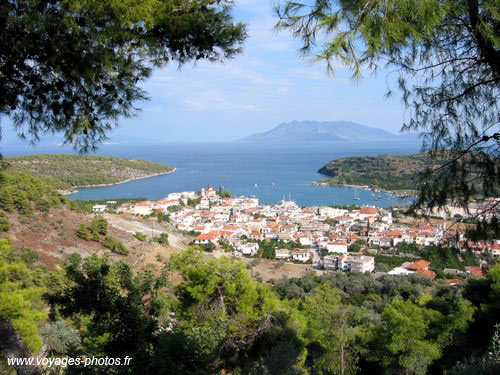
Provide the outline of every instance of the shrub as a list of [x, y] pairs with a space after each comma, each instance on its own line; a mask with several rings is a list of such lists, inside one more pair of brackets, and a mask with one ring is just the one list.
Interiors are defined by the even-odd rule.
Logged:
[[127, 255], [129, 252], [125, 245], [119, 241], [115, 239], [110, 236], [107, 236], [103, 242], [103, 246], [111, 250], [112, 252], [123, 255]]
[[170, 222], [170, 219], [169, 215], [162, 212], [157, 212], [156, 215], [158, 222]]
[[9, 221], [6, 215], [0, 212], [0, 232], [5, 232], [9, 230], [12, 225]]
[[91, 240], [92, 236], [92, 235], [89, 229], [82, 224], [81, 224], [79, 228], [76, 232], [76, 235], [80, 238], [88, 241]]
[[154, 238], [154, 242], [155, 241], [163, 245], [168, 245], [169, 241], [168, 238], [168, 234], [166, 233], [161, 233], [160, 236]]
[[104, 236], [107, 235], [108, 231], [108, 227], [109, 225], [106, 219], [102, 217], [97, 217], [92, 220], [91, 225], [92, 231]]
[[144, 242], [145, 240], [146, 242], [147, 237], [146, 235], [140, 232], [136, 232], [134, 235], [134, 237], [140, 241]]

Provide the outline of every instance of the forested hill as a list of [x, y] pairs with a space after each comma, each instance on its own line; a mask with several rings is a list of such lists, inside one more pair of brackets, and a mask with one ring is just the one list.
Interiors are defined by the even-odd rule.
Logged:
[[317, 171], [331, 178], [327, 180], [330, 184], [341, 185], [347, 184], [365, 186], [369, 186], [389, 190], [402, 190], [415, 189], [415, 185], [418, 174], [423, 171], [428, 167], [436, 166], [440, 164], [440, 159], [432, 159], [426, 154], [421, 153], [410, 155], [383, 155], [375, 157], [351, 157], [343, 158], [331, 161]]
[[104, 184], [112, 184], [122, 182], [130, 179], [134, 179], [173, 171], [172, 167], [153, 162], [110, 157], [64, 154], [48, 154], [44, 155], [36, 155], [16, 157], [6, 159], [10, 166], [8, 170], [12, 172], [29, 172], [43, 178], [54, 187], [60, 189], [68, 189], [79, 186], [84, 186]]

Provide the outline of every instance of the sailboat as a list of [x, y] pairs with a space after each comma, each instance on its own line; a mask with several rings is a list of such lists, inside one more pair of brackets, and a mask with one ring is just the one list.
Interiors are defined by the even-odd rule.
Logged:
[[354, 200], [360, 200], [359, 194], [357, 190], [358, 189], [355, 189]]

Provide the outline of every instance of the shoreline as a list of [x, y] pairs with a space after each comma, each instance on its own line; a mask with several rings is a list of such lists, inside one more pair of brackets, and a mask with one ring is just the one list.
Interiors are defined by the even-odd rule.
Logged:
[[173, 168], [171, 171], [153, 174], [139, 177], [131, 178], [121, 181], [114, 183], [100, 184], [88, 185], [76, 186], [74, 187], [70, 190], [60, 190], [59, 192], [64, 195], [69, 195], [77, 193], [79, 191], [78, 188], [84, 188], [103, 187], [117, 185], [137, 180], [149, 178], [172, 173], [176, 171], [176, 168]]
[[389, 194], [394, 195], [399, 197], [414, 196], [414, 194], [405, 194], [400, 191], [394, 190], [388, 190], [381, 188], [371, 188], [370, 186], [364, 185], [342, 184], [332, 184], [326, 181], [320, 181], [322, 180], [318, 181], [314, 181], [310, 184], [313, 186], [328, 186], [332, 187], [334, 186], [341, 187], [354, 188], [361, 189], [374, 192], [380, 192]]

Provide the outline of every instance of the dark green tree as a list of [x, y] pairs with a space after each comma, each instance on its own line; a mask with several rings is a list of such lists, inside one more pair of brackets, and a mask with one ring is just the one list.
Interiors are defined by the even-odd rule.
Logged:
[[108, 227], [109, 225], [106, 219], [102, 217], [97, 217], [92, 220], [90, 227], [92, 232], [104, 236], [108, 234]]
[[80, 344], [80, 338], [78, 332], [63, 321], [57, 321], [48, 324], [41, 328], [39, 332], [40, 335], [49, 352], [55, 354], [66, 354], [69, 348]]
[[88, 241], [92, 239], [92, 237], [91, 233], [87, 227], [84, 226], [86, 225], [81, 224], [76, 232], [76, 235], [80, 238]]
[[148, 98], [140, 84], [149, 77], [153, 68], [163, 66], [170, 62], [184, 63], [201, 59], [219, 61], [232, 57], [240, 51], [240, 46], [246, 35], [244, 25], [234, 22], [231, 16], [232, 2], [205, 0], [149, 0], [145, 1], [125, 0], [107, 0], [99, 2], [91, 0], [4, 0], [0, 4], [0, 116], [12, 117], [20, 136], [38, 141], [40, 134], [58, 132], [63, 133], [65, 141], [81, 151], [92, 149], [105, 138], [121, 117], [131, 117], [139, 111], [137, 104]]
[[314, 289], [312, 296], [306, 296], [304, 303], [304, 313], [308, 320], [308, 335], [312, 343], [317, 343], [321, 349], [314, 360], [314, 368], [317, 373], [348, 375], [357, 373], [358, 367], [358, 356], [353, 348], [356, 332], [356, 328], [354, 323], [355, 307], [342, 303], [340, 291], [331, 287], [327, 284], [323, 284]]
[[133, 358], [129, 365], [113, 368], [94, 368], [94, 373], [129, 373], [155, 373], [151, 367], [152, 345], [155, 341], [155, 334], [161, 328], [159, 320], [162, 311], [163, 303], [160, 291], [165, 285], [166, 281], [164, 275], [156, 276], [149, 270], [141, 273], [134, 274], [125, 262], [111, 263], [108, 258], [93, 255], [82, 260], [78, 254], [74, 254], [65, 262], [64, 269], [69, 282], [64, 289], [53, 292], [49, 291], [46, 297], [48, 303], [64, 317], [80, 317], [86, 324], [82, 337], [83, 349], [86, 355], [108, 356], [122, 358], [127, 355]]

